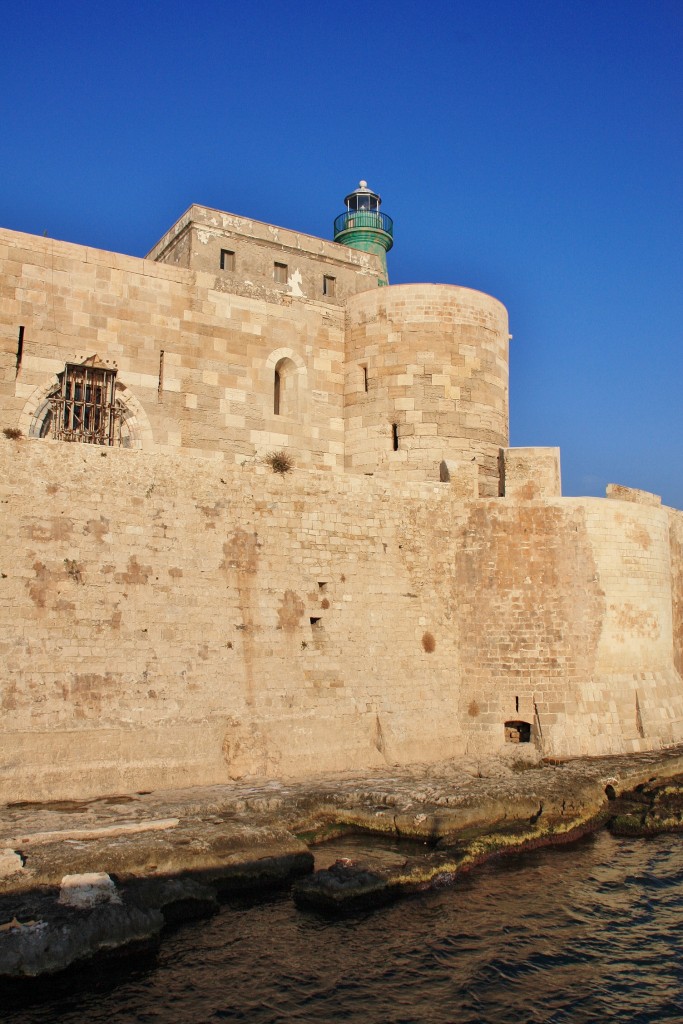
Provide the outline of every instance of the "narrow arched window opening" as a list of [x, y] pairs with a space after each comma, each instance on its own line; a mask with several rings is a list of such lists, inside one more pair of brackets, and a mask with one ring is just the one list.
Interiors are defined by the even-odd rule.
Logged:
[[273, 410], [275, 415], [291, 418], [296, 418], [299, 414], [299, 396], [300, 374], [294, 362], [287, 356], [278, 361], [274, 368], [273, 385]]
[[274, 414], [279, 416], [280, 412], [281, 382], [281, 376], [279, 370], [275, 368], [274, 375]]

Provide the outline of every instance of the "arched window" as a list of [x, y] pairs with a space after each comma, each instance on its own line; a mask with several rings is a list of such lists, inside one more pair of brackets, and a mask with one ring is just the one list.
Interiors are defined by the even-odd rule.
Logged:
[[51, 397], [52, 434], [56, 439], [108, 445], [120, 444], [121, 434], [119, 423], [120, 419], [115, 400], [116, 370], [97, 364], [92, 359], [81, 364], [67, 363], [63, 372], [58, 375], [60, 386]]
[[144, 410], [133, 394], [118, 378], [116, 368], [100, 364], [96, 356], [81, 363], [66, 363], [64, 370], [54, 376], [50, 382], [37, 388], [28, 400], [20, 417], [20, 427], [28, 436], [33, 437], [129, 448], [151, 448], [153, 441], [152, 431]]
[[274, 370], [273, 393], [273, 410], [275, 415], [280, 415], [292, 418], [298, 416], [298, 372], [295, 363], [287, 357], [283, 357], [277, 363]]
[[280, 412], [281, 382], [280, 370], [276, 368], [274, 372], [274, 414], [279, 416]]

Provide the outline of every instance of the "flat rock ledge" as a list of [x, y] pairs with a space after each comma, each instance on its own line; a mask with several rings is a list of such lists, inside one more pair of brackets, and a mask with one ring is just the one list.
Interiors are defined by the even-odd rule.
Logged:
[[[121, 955], [157, 944], [165, 927], [218, 912], [221, 897], [235, 892], [289, 886], [298, 907], [336, 913], [381, 905], [409, 893], [452, 882], [458, 875], [491, 858], [553, 844], [571, 842], [606, 823], [618, 833], [645, 835], [683, 829], [683, 747], [651, 753], [546, 763], [530, 760], [454, 761], [313, 777], [299, 782], [258, 780], [211, 787], [116, 795], [92, 800], [13, 804], [0, 809], [0, 978], [20, 980], [58, 974], [94, 957]], [[366, 837], [351, 857], [335, 855], [334, 838], [353, 831]], [[381, 838], [412, 841], [389, 850]]]

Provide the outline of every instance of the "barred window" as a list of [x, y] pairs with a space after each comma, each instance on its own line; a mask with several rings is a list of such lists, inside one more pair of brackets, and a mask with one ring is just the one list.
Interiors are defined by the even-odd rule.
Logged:
[[67, 363], [63, 372], [58, 375], [59, 385], [51, 397], [52, 425], [52, 436], [56, 439], [104, 445], [120, 444], [120, 432], [116, 430], [120, 416], [117, 410], [115, 396], [116, 370], [90, 364], [77, 364]]

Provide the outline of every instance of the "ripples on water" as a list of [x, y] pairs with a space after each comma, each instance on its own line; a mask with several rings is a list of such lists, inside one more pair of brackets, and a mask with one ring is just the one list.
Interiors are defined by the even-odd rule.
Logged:
[[83, 1024], [199, 1024], [240, 1020], [252, 1024], [333, 1024], [423, 1024], [583, 1024], [587, 1022], [683, 1022], [683, 939], [680, 928], [683, 905], [683, 836], [663, 836], [650, 841], [617, 839], [605, 832], [572, 847], [541, 851], [484, 867], [449, 888], [425, 894], [366, 915], [334, 921], [297, 911], [287, 895], [255, 903], [227, 903], [217, 918], [180, 929], [167, 937], [155, 962], [109, 987], [59, 997], [0, 1017], [11, 1024]]

